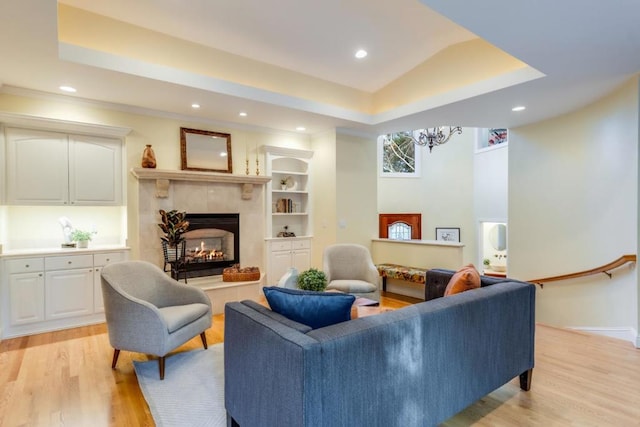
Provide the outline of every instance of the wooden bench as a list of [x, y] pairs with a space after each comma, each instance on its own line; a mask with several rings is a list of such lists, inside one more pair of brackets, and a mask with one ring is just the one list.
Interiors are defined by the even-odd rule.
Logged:
[[429, 270], [425, 268], [413, 267], [395, 264], [377, 264], [376, 267], [382, 279], [382, 290], [386, 292], [387, 278], [397, 279], [425, 285], [426, 281], [426, 272]]

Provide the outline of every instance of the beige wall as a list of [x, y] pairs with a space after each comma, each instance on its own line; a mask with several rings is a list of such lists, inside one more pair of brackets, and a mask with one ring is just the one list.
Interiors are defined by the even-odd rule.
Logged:
[[338, 133], [337, 138], [337, 174], [336, 178], [337, 184], [336, 190], [337, 194], [337, 243], [357, 243], [370, 248], [371, 244], [371, 238], [377, 237], [377, 209], [376, 138], [365, 138]]
[[321, 133], [313, 136], [311, 148], [314, 151], [312, 173], [313, 223], [313, 241], [311, 267], [322, 268], [322, 251], [327, 245], [335, 243], [337, 230], [336, 219], [336, 206], [337, 202], [336, 193], [336, 134], [334, 130]]
[[[606, 97], [580, 110], [534, 125], [511, 129], [509, 147], [509, 228], [508, 239], [510, 276], [526, 280], [581, 271], [603, 265], [625, 254], [637, 254], [638, 245], [638, 79], [634, 78]], [[638, 331], [638, 286], [637, 271], [627, 266], [613, 272], [613, 279], [600, 275], [549, 284], [537, 293], [537, 321], [556, 325], [610, 330], [611, 334], [620, 333], [628, 338]]]
[[461, 241], [464, 245], [463, 254], [464, 263], [475, 263], [477, 242], [473, 200], [473, 163], [475, 131], [466, 127], [461, 135], [455, 135], [445, 145], [434, 147], [431, 154], [427, 148], [422, 148], [422, 176], [418, 178], [396, 178], [378, 177], [378, 213], [422, 213], [422, 239], [429, 240], [435, 239], [435, 227], [459, 227], [461, 231]]

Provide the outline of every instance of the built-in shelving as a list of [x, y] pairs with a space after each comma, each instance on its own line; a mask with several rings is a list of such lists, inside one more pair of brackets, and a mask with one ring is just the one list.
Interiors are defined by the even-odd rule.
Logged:
[[[266, 173], [273, 179], [267, 184], [265, 193], [267, 215], [266, 234], [267, 283], [275, 284], [291, 267], [301, 271], [309, 268], [311, 256], [311, 246], [312, 224], [310, 172], [312, 151], [269, 146], [264, 146], [263, 150], [266, 156]], [[287, 182], [281, 185], [282, 180]]]

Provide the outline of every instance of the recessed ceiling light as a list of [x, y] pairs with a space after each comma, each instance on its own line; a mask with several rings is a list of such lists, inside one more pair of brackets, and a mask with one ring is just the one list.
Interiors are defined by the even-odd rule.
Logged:
[[66, 92], [73, 93], [77, 92], [78, 91], [74, 88], [70, 86], [68, 86], [62, 85], [64, 86], [60, 86], [59, 89]]
[[190, 106], [194, 109], [198, 109], [200, 108], [200, 104], [194, 103]]
[[359, 59], [365, 58], [368, 54], [367, 50], [361, 49], [355, 53], [355, 57]]
[[306, 128], [302, 126], [300, 126], [296, 127], [296, 130], [299, 131], [305, 131], [306, 129]]
[[241, 112], [240, 111], [239, 116], [244, 117], [248, 116], [247, 115], [247, 113], [245, 112]]
[[517, 106], [512, 108], [512, 111], [516, 112], [525, 110], [527, 108], [524, 106]]

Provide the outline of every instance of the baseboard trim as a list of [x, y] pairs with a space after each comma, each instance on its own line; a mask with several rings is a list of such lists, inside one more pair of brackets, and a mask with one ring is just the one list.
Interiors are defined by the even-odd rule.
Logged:
[[633, 328], [629, 327], [610, 327], [606, 328], [600, 327], [567, 327], [571, 329], [587, 332], [612, 338], [619, 339], [631, 342], [636, 348], [640, 348], [640, 336], [637, 331]]

